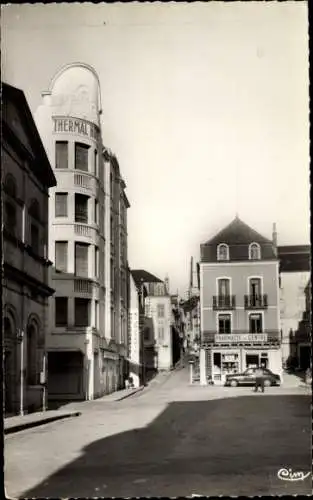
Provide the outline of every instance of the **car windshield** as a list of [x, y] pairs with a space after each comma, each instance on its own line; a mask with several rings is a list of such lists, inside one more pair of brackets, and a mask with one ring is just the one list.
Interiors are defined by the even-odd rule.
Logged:
[[251, 368], [248, 369], [243, 373], [247, 375], [252, 375], [254, 373], [255, 369]]

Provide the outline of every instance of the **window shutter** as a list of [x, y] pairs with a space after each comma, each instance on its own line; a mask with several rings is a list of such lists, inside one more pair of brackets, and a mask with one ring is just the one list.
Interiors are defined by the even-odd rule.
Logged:
[[65, 297], [56, 297], [55, 300], [55, 325], [58, 326], [63, 326], [67, 325], [68, 307], [68, 299]]
[[60, 271], [67, 272], [68, 249], [68, 243], [59, 241], [60, 242], [55, 242], [55, 265], [56, 269]]
[[75, 246], [75, 273], [77, 276], [88, 277], [88, 244], [76, 243]]
[[76, 169], [84, 171], [88, 171], [88, 151], [89, 147], [88, 145], [76, 143], [75, 146], [75, 169]]
[[88, 223], [88, 196], [83, 195], [79, 194], [75, 194], [75, 222]]
[[89, 319], [90, 301], [87, 299], [82, 299], [76, 298], [75, 301], [75, 325], [78, 326], [89, 326]]
[[56, 156], [55, 167], [57, 168], [61, 168], [63, 169], [68, 168], [68, 144], [67, 142], [57, 141], [56, 144]]
[[67, 206], [68, 194], [66, 193], [56, 193], [55, 196], [55, 217], [67, 217], [68, 213], [67, 212]]

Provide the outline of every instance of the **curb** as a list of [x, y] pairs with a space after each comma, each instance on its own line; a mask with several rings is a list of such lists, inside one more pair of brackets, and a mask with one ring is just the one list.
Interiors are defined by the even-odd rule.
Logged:
[[59, 420], [61, 420], [73, 417], [77, 417], [81, 415], [81, 412], [75, 411], [77, 412], [71, 412], [71, 413], [47, 417], [40, 420], [21, 423], [19, 424], [13, 425], [4, 429], [4, 433], [5, 435], [19, 432], [27, 429], [36, 427]]
[[140, 386], [140, 387], [136, 389], [131, 392], [124, 395], [120, 398], [115, 401], [121, 401], [132, 396], [141, 391], [146, 387], [144, 386]]

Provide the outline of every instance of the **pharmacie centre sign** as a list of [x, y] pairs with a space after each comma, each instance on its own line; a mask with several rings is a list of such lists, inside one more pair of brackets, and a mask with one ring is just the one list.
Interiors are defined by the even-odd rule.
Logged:
[[53, 130], [54, 133], [71, 133], [91, 138], [97, 141], [99, 134], [99, 130], [97, 126], [89, 121], [77, 118], [61, 117], [53, 117], [53, 123], [54, 121]]

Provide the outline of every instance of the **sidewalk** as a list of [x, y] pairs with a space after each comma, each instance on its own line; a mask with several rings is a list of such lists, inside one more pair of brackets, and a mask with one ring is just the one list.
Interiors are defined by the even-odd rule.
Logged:
[[9, 434], [14, 433], [34, 427], [38, 426], [59, 420], [73, 417], [80, 416], [82, 412], [76, 411], [68, 411], [52, 410], [48, 410], [44, 412], [39, 412], [27, 414], [23, 416], [19, 415], [18, 416], [8, 417], [4, 419], [4, 434]]
[[120, 390], [97, 399], [89, 401], [81, 401], [66, 403], [61, 409], [55, 410], [48, 410], [44, 412], [38, 412], [29, 414], [22, 416], [15, 416], [4, 418], [4, 432], [6, 435], [49, 423], [59, 420], [77, 416], [80, 416], [85, 409], [96, 403], [108, 403], [120, 401], [133, 395], [142, 390], [145, 386], [141, 386], [138, 388]]

